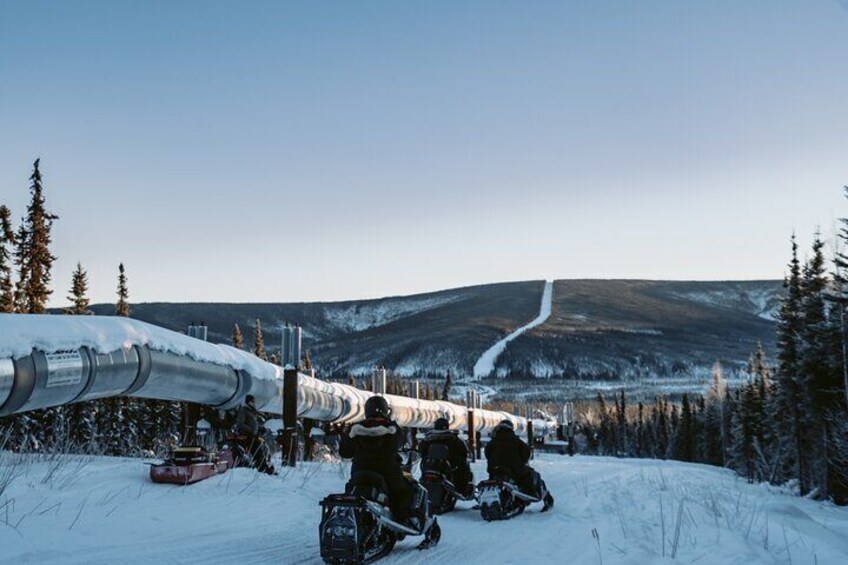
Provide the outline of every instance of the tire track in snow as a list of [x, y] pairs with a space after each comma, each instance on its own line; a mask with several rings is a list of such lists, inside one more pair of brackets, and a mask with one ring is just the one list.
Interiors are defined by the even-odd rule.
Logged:
[[504, 338], [500, 340], [482, 354], [475, 364], [473, 371], [473, 375], [475, 379], [484, 378], [488, 376], [494, 371], [496, 362], [498, 358], [506, 348], [508, 343], [516, 338], [528, 330], [542, 324], [549, 318], [552, 308], [552, 291], [553, 281], [546, 281], [542, 296], [540, 311], [539, 315], [533, 320], [527, 324], [515, 330]]

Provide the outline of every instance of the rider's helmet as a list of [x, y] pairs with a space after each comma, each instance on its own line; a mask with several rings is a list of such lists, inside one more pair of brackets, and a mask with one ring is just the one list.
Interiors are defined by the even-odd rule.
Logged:
[[449, 430], [449, 423], [448, 419], [444, 417], [439, 417], [441, 418], [436, 419], [434, 423], [434, 430]]
[[514, 431], [514, 424], [512, 420], [508, 419], [503, 419], [498, 425], [499, 428], [507, 428], [513, 431]]
[[386, 400], [381, 396], [372, 396], [365, 402], [365, 414], [367, 418], [388, 418], [391, 413], [391, 410]]

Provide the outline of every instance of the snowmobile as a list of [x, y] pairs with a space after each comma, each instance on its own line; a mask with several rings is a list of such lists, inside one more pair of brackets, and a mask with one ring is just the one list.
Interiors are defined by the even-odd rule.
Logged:
[[232, 455], [227, 449], [215, 454], [209, 453], [205, 448], [196, 446], [175, 447], [163, 463], [150, 465], [150, 477], [153, 482], [185, 485], [192, 484], [204, 479], [223, 473], [232, 466]]
[[553, 506], [553, 498], [547, 490], [541, 489], [541, 496], [533, 496], [524, 492], [516, 485], [507, 469], [498, 466], [491, 475], [490, 479], [482, 481], [478, 486], [478, 501], [482, 517], [485, 521], [502, 520], [507, 520], [524, 512], [525, 508], [531, 504], [538, 502], [544, 502], [543, 513]]
[[234, 433], [230, 433], [226, 438], [225, 442], [221, 444], [221, 449], [225, 449], [231, 452], [232, 462], [231, 467], [246, 467], [255, 468], [259, 471], [268, 474], [275, 474], [274, 466], [271, 463], [271, 456], [269, 448], [262, 438], [256, 438], [255, 441], [259, 444], [254, 448], [261, 453], [260, 464], [256, 464], [251, 454], [251, 439], [247, 436], [241, 435]]
[[408, 536], [424, 535], [425, 539], [418, 545], [418, 549], [426, 549], [438, 543], [441, 533], [436, 517], [429, 512], [429, 502], [427, 492], [420, 484], [415, 483], [412, 488], [412, 502], [413, 516], [409, 522], [401, 523], [394, 520], [388, 504], [388, 489], [384, 479], [379, 474], [363, 471], [354, 473], [347, 485], [344, 494], [331, 494], [321, 501], [322, 515], [319, 530], [321, 556], [325, 563], [342, 565], [370, 563], [389, 554], [397, 542]]
[[429, 447], [427, 458], [422, 465], [421, 483], [428, 492], [431, 511], [435, 514], [443, 514], [454, 509], [458, 500], [468, 501], [475, 498], [474, 494], [467, 496], [458, 490], [453, 481], [453, 471], [448, 458], [449, 451], [447, 446], [442, 444], [435, 444]]

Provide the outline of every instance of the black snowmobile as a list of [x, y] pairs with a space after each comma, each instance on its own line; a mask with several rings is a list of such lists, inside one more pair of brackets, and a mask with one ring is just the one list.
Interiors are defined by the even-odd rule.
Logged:
[[453, 469], [449, 461], [449, 450], [447, 446], [442, 444], [434, 444], [429, 447], [426, 460], [422, 463], [422, 470], [421, 483], [428, 492], [432, 514], [443, 514], [454, 509], [458, 500], [466, 501], [475, 499], [474, 494], [467, 496], [457, 489], [453, 479]]
[[321, 556], [325, 563], [338, 564], [360, 564], [372, 562], [390, 553], [396, 543], [408, 536], [426, 536], [417, 548], [425, 549], [438, 543], [441, 533], [437, 520], [430, 512], [427, 492], [418, 482], [413, 485], [412, 499], [413, 517], [408, 524], [394, 521], [388, 505], [388, 489], [384, 479], [377, 473], [363, 471], [354, 474], [346, 486], [346, 494], [331, 494], [321, 501], [322, 515], [319, 530]]
[[487, 521], [500, 520], [506, 520], [523, 513], [526, 507], [537, 502], [544, 502], [543, 513], [553, 507], [553, 498], [547, 490], [543, 487], [539, 489], [541, 496], [532, 496], [522, 491], [516, 484], [508, 470], [498, 466], [490, 476], [490, 479], [482, 481], [478, 486], [478, 500], [482, 517]]

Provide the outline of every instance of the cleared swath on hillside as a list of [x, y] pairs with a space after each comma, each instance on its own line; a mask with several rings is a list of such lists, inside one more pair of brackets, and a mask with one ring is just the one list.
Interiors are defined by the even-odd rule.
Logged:
[[500, 375], [541, 376], [608, 379], [670, 376], [683, 373], [706, 372], [716, 359], [729, 366], [741, 366], [759, 341], [770, 355], [774, 352], [775, 318], [783, 288], [780, 281], [722, 282], [695, 282], [616, 280], [560, 280], [555, 282], [553, 312], [547, 322], [515, 340], [500, 358], [496, 369]]

